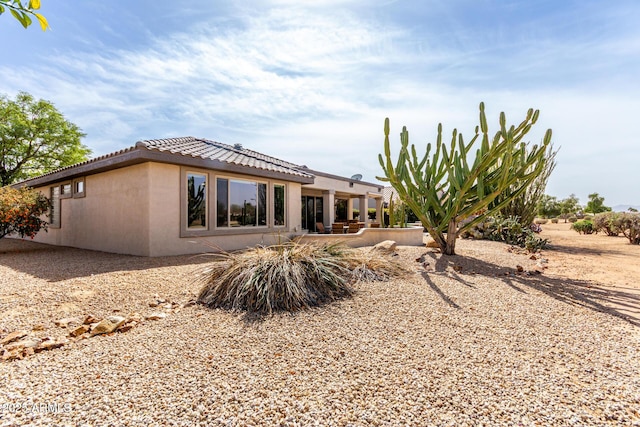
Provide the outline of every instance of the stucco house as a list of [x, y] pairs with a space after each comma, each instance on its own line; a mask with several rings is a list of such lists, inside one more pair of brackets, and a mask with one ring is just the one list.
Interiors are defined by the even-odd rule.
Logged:
[[[44, 243], [143, 256], [162, 256], [205, 252], [214, 247], [231, 250], [276, 242], [278, 238], [314, 232], [319, 221], [329, 228], [334, 221], [351, 219], [354, 199], [358, 199], [358, 206], [368, 206], [370, 198], [376, 200], [377, 218], [382, 218], [382, 186], [317, 171], [244, 148], [238, 144], [232, 146], [201, 138], [184, 137], [141, 141], [131, 147], [21, 182], [18, 186], [26, 185], [35, 188], [51, 198], [53, 207], [50, 213], [48, 232], [39, 232], [34, 240]], [[360, 221], [369, 222], [366, 209], [361, 209]]]

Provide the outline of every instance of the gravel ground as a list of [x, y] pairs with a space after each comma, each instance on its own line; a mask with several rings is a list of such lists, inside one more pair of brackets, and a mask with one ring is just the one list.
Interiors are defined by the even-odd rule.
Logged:
[[[358, 283], [356, 297], [309, 311], [258, 318], [193, 305], [177, 310], [148, 306], [158, 298], [177, 303], [189, 302], [199, 289], [191, 280], [207, 258], [187, 256], [148, 259], [5, 240], [0, 241], [0, 339], [16, 329], [39, 329], [34, 336], [65, 336], [69, 330], [55, 326], [53, 321], [72, 316], [140, 313], [144, 316], [163, 309], [169, 316], [158, 321], [146, 320], [127, 332], [93, 337], [11, 362], [0, 362], [0, 426], [28, 425], [119, 426], [191, 425], [214, 426], [361, 426], [640, 425], [640, 329], [625, 320], [549, 291], [543, 275], [527, 275], [539, 262], [526, 255], [508, 252], [504, 244], [459, 240], [457, 251], [461, 256], [444, 257], [427, 248], [400, 247], [399, 256], [413, 272], [402, 279], [384, 283]], [[526, 273], [517, 274], [518, 264]]]

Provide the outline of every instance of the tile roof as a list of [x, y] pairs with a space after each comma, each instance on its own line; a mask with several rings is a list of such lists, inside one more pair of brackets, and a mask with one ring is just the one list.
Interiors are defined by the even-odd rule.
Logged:
[[[295, 181], [306, 183], [313, 182], [314, 175], [304, 167], [251, 150], [245, 149], [238, 143], [234, 146], [200, 138], [188, 137], [180, 137], [139, 141], [133, 146], [76, 164], [58, 169], [54, 171], [16, 183], [16, 186], [45, 184], [56, 180], [71, 178], [89, 173], [96, 173], [149, 160], [149, 155], [155, 153], [162, 156], [172, 155], [176, 163], [181, 164], [180, 159], [187, 162], [202, 161], [206, 162], [210, 161], [224, 163], [238, 172], [249, 172], [246, 168], [255, 169], [258, 175], [267, 174], [279, 176], [284, 175]], [[160, 161], [171, 162], [171, 158], [166, 158]], [[157, 161], [157, 157], [153, 157], [152, 161]]]
[[248, 167], [293, 175], [312, 178], [313, 174], [303, 171], [301, 166], [254, 151], [244, 148], [238, 144], [234, 146], [200, 138], [186, 137], [138, 141], [135, 148], [143, 147], [149, 150], [155, 150], [185, 156], [198, 157], [203, 159], [212, 160]]

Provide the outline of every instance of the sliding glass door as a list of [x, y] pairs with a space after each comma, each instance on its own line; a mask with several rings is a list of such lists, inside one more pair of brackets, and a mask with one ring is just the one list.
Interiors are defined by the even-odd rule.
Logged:
[[316, 226], [317, 221], [323, 223], [323, 201], [322, 197], [302, 196], [302, 228], [311, 231], [317, 231]]

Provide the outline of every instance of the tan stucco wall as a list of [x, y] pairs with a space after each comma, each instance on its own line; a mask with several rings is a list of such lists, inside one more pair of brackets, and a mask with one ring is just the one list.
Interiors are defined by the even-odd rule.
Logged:
[[382, 194], [381, 190], [379, 193], [377, 186], [371, 185], [361, 182], [353, 181], [353, 187], [350, 187], [350, 183], [347, 181], [321, 176], [316, 176], [313, 184], [308, 184], [304, 185], [304, 190], [320, 190], [320, 195], [322, 190], [326, 190], [331, 189], [340, 192], [354, 194], [359, 194], [363, 195], [369, 193]]
[[[61, 228], [49, 228], [48, 232], [39, 231], [34, 240], [38, 242], [118, 253], [125, 253], [137, 255], [149, 255], [149, 226], [148, 219], [149, 195], [148, 186], [149, 164], [141, 164], [85, 177], [85, 197], [60, 199]], [[37, 188], [49, 198], [51, 186]]]
[[409, 246], [419, 246], [423, 245], [423, 227], [411, 227], [409, 228], [363, 228], [358, 233], [348, 234], [306, 234], [297, 238], [304, 242], [309, 242], [326, 243], [336, 241], [341, 241], [346, 245], [352, 247], [357, 247], [372, 246], [380, 242], [387, 240], [394, 240], [398, 245]]

